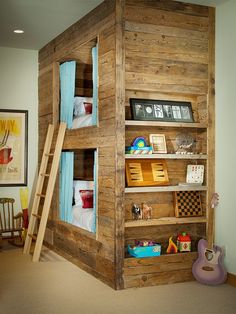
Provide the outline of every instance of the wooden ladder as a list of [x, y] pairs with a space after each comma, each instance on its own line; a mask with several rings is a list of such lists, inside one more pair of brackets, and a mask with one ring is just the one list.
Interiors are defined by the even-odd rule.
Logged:
[[[56, 141], [54, 153], [51, 153], [51, 149], [54, 132], [54, 126], [51, 124], [49, 124], [43, 153], [37, 182], [36, 189], [33, 201], [30, 220], [26, 237], [23, 253], [25, 254], [29, 254], [32, 241], [32, 239], [36, 240], [33, 256], [33, 262], [39, 261], [41, 251], [46, 227], [47, 222], [50, 209], [52, 197], [59, 165], [60, 158], [66, 127], [66, 123], [62, 122], [60, 124], [58, 133]], [[44, 199], [43, 209], [41, 215], [38, 214], [40, 199]], [[49, 158], [53, 157], [51, 165], [51, 169], [49, 174], [46, 173]], [[45, 196], [42, 192], [44, 184], [44, 179], [48, 177]], [[39, 226], [37, 235], [35, 237], [34, 233], [36, 222], [39, 218]]]

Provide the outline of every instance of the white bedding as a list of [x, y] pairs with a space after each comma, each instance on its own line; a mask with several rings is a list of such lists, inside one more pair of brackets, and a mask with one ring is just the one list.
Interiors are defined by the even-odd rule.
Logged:
[[82, 208], [83, 204], [80, 193], [80, 190], [94, 190], [94, 182], [92, 181], [80, 180], [73, 180], [74, 198], [75, 204], [76, 205], [72, 206], [72, 224], [79, 227], [87, 230], [91, 232], [93, 232], [94, 220], [94, 209], [92, 208]]
[[86, 115], [80, 116], [73, 119], [72, 125], [72, 129], [78, 129], [76, 128], [86, 127], [92, 125], [92, 114], [88, 114]]
[[74, 97], [74, 103], [73, 114], [74, 116], [72, 125], [72, 129], [78, 129], [76, 128], [86, 127], [92, 125], [92, 105], [93, 99], [90, 97]]
[[72, 224], [74, 225], [87, 230], [91, 232], [93, 232], [94, 216], [94, 212], [93, 208], [88, 208], [84, 209], [81, 205], [74, 205], [72, 208], [72, 217], [73, 215]]

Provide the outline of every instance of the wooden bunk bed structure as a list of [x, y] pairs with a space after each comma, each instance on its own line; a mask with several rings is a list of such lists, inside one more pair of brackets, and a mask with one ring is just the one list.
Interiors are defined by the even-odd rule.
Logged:
[[[214, 8], [166, 0], [105, 0], [104, 2], [41, 49], [39, 53], [39, 159], [41, 159], [48, 124], [52, 123], [56, 129], [59, 125], [60, 99], [60, 63], [71, 60], [76, 60], [78, 67], [76, 71], [76, 94], [90, 97], [92, 85], [91, 78], [91, 47], [98, 43], [98, 100], [97, 125], [75, 129], [67, 129], [63, 145], [63, 151], [78, 151], [97, 150], [96, 170], [97, 174], [96, 232], [90, 232], [61, 220], [59, 216], [59, 173], [54, 192], [44, 240], [47, 244], [80, 267], [115, 289], [155, 285], [193, 280], [191, 268], [197, 256], [197, 243], [200, 238], [213, 237], [212, 223], [213, 214], [208, 207], [214, 188], [214, 37], [215, 14]], [[125, 149], [138, 135], [147, 138], [154, 133], [166, 134], [167, 154], [154, 155], [150, 158], [161, 158], [166, 160], [170, 185], [154, 187], [127, 187], [125, 180], [125, 161], [131, 156], [125, 155]], [[130, 98], [191, 102], [195, 122], [189, 123], [149, 121], [136, 121], [131, 118]], [[205, 169], [203, 186], [194, 187], [201, 195], [203, 216], [182, 218], [174, 217], [173, 192], [187, 189], [177, 184], [185, 181], [187, 164], [202, 164]], [[134, 258], [127, 255], [127, 244], [134, 244], [135, 239], [152, 239], [162, 245], [162, 256], [146, 258]], [[170, 236], [176, 236], [184, 230], [192, 236], [192, 251], [187, 253], [165, 254]], [[174, 154], [176, 147], [176, 136], [181, 132], [190, 134], [194, 139], [196, 149], [193, 155], [184, 156]], [[151, 220], [132, 220], [132, 203], [149, 203], [153, 208]]]

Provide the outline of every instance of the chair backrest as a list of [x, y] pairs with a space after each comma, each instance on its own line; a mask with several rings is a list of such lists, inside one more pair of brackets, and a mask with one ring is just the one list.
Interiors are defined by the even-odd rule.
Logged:
[[0, 198], [0, 230], [3, 232], [9, 232], [15, 229], [16, 228], [15, 223], [14, 214], [15, 216], [14, 209], [14, 204], [15, 200], [12, 198]]

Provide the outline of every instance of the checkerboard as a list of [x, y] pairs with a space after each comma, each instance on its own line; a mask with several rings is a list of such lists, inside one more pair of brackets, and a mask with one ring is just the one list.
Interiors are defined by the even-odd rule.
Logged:
[[178, 191], [174, 192], [174, 198], [175, 216], [178, 217], [185, 217], [202, 216], [202, 209], [200, 193], [199, 191]]

